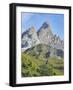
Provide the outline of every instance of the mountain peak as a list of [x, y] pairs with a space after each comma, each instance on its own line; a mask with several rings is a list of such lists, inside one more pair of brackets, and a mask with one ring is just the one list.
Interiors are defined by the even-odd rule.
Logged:
[[33, 32], [32, 33], [36, 32], [35, 28], [32, 26], [29, 31]]
[[[51, 29], [49, 23], [45, 22], [42, 25], [38, 31], [38, 34], [39, 32], [44, 31], [46, 32], [46, 31], [51, 31]], [[45, 31], [45, 30], [47, 30]]]
[[31, 27], [27, 30], [22, 33], [22, 39], [24, 35], [29, 33], [33, 33], [36, 32], [35, 28], [33, 26]]
[[23, 52], [29, 48], [30, 48], [40, 43], [40, 42], [38, 38], [37, 33], [34, 27], [32, 27], [34, 26], [30, 27], [27, 31], [22, 34], [22, 52]]
[[52, 30], [49, 23], [45, 22], [44, 22], [38, 31], [36, 30], [35, 29], [33, 26], [31, 27], [26, 31], [22, 33], [22, 51], [25, 51], [25, 49], [31, 48], [31, 47], [36, 45], [40, 43], [43, 44], [50, 45], [55, 48], [60, 49], [62, 49], [63, 51], [64, 45], [64, 41], [61, 41], [60, 37], [53, 34], [52, 31]]
[[46, 29], [50, 27], [49, 23], [45, 22], [44, 22], [41, 27], [40, 29]]
[[47, 22], [45, 22], [42, 24], [42, 28], [44, 28], [44, 29], [50, 26], [49, 25]]

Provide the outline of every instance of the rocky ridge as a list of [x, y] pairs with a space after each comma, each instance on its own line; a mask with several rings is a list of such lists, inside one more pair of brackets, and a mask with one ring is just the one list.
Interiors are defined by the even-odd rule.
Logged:
[[22, 48], [22, 52], [26, 51], [26, 50], [31, 48], [34, 47], [35, 47], [40, 44], [41, 45], [47, 45], [51, 47], [51, 49], [49, 49], [51, 53], [51, 55], [55, 55], [55, 51], [57, 53], [61, 53], [59, 54], [63, 56], [64, 52], [64, 41], [60, 39], [60, 37], [53, 34], [52, 30], [50, 26], [47, 22], [44, 22], [40, 28], [36, 33], [36, 31], [34, 27], [32, 27], [27, 30], [25, 31], [27, 32], [23, 32], [22, 35], [22, 42], [21, 46]]

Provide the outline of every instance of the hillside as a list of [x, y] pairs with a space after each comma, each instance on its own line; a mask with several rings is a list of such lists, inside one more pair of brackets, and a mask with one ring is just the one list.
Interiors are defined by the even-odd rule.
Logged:
[[[48, 76], [59, 75], [63, 75], [64, 73], [64, 64], [63, 57], [59, 56], [62, 58], [58, 58], [57, 54], [56, 56], [54, 52], [55, 51], [56, 53], [56, 49], [53, 49], [49, 46], [45, 44], [41, 44], [37, 45], [33, 47], [28, 49], [24, 52], [22, 54], [22, 77], [27, 76], [27, 77], [36, 76]], [[52, 55], [50, 54], [53, 53]]]

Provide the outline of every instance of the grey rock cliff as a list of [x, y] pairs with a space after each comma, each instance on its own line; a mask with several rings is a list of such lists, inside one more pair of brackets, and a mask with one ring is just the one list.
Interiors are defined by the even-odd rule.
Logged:
[[29, 48], [30, 48], [40, 43], [39, 39], [38, 38], [37, 33], [34, 27], [29, 28], [26, 32], [25, 31], [22, 35], [22, 45], [21, 43], [22, 48], [22, 52]]
[[45, 22], [38, 31], [37, 34], [38, 32], [38, 36], [41, 43], [46, 44], [50, 44], [52, 42], [53, 34], [51, 30], [50, 25]]
[[26, 32], [23, 32], [22, 37], [22, 45], [21, 43], [22, 48], [22, 52], [23, 52], [29, 48], [30, 48], [39, 44], [45, 44], [51, 46], [53, 48], [57, 49], [58, 50], [62, 50], [63, 52], [64, 48], [64, 41], [60, 39], [60, 37], [53, 34], [52, 30], [50, 26], [47, 22], [44, 22], [40, 28], [36, 33], [36, 31], [34, 27], [29, 28]]
[[60, 39], [60, 37], [53, 34], [51, 28], [49, 24], [45, 22], [38, 31], [37, 34], [38, 32], [38, 36], [41, 43], [49, 45], [53, 47], [54, 48], [58, 49], [62, 49], [63, 51], [64, 47], [64, 41]]

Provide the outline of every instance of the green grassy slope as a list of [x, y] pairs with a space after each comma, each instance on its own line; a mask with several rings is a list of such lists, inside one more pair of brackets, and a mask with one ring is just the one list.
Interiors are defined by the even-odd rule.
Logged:
[[[28, 50], [27, 50], [23, 53], [21, 55], [22, 58], [21, 59], [22, 64], [21, 67], [22, 71], [21, 69], [22, 73], [21, 71], [22, 77], [26, 77], [41, 76], [50, 76], [59, 75], [57, 76], [61, 75], [64, 75], [64, 62], [63, 58], [58, 59], [60, 58], [54, 56], [48, 57], [46, 58], [45, 56], [45, 54], [47, 51], [48, 50], [52, 47], [50, 47], [46, 45], [39, 45], [37, 46], [32, 48]], [[47, 59], [48, 62], [46, 64], [46, 59]]]

